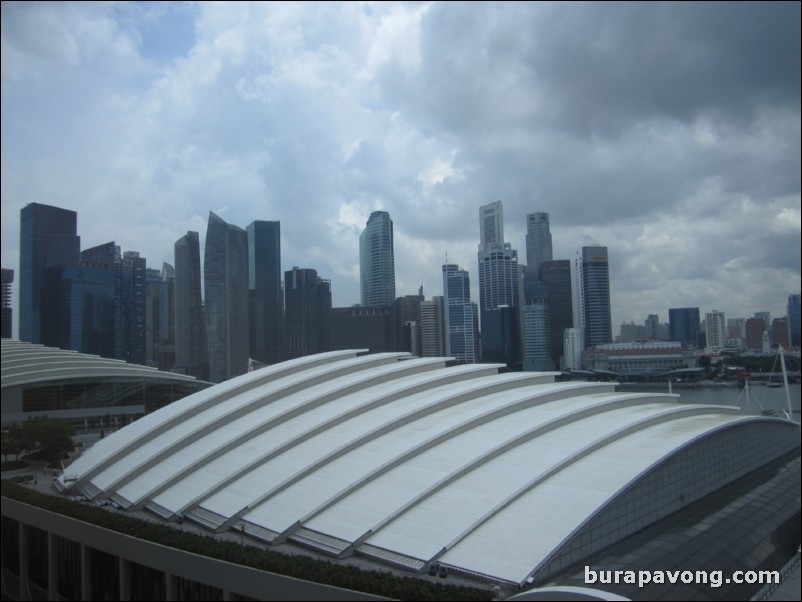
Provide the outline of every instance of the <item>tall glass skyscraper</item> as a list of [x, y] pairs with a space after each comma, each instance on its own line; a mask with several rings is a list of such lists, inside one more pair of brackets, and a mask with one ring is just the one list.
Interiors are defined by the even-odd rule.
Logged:
[[361, 302], [362, 306], [392, 305], [396, 297], [395, 282], [393, 232], [393, 223], [387, 211], [373, 211], [370, 216], [365, 227], [360, 236], [360, 268]]
[[68, 291], [70, 310], [70, 342], [68, 348], [80, 352], [109, 358], [124, 359], [119, 355], [121, 346], [117, 344], [122, 335], [123, 320], [122, 307], [120, 302], [122, 267], [120, 247], [112, 241], [83, 251], [80, 255], [80, 266], [64, 271], [64, 285]]
[[248, 244], [247, 233], [241, 228], [227, 223], [210, 211], [208, 224], [204, 260], [205, 318], [206, 317], [209, 357], [210, 381], [221, 382], [247, 372], [249, 367], [248, 267]]
[[585, 343], [587, 347], [591, 347], [612, 342], [611, 312], [609, 278], [609, 271], [607, 247], [599, 246], [587, 246], [582, 248], [582, 272], [585, 330]]
[[554, 367], [561, 367], [560, 358], [564, 356], [564, 331], [574, 327], [572, 302], [573, 298], [571, 268], [571, 260], [552, 260], [541, 262], [540, 267], [540, 280], [545, 285], [547, 292], [547, 299], [549, 310], [549, 319], [551, 342], [551, 357], [554, 363]]
[[80, 238], [77, 234], [77, 212], [37, 203], [30, 203], [21, 210], [20, 257], [20, 279], [19, 334], [20, 340], [54, 347], [67, 348], [69, 341], [69, 310], [62, 281], [63, 271], [78, 266], [80, 249]]
[[201, 267], [199, 245], [199, 233], [190, 231], [175, 243], [175, 363], [178, 370], [202, 380], [209, 380], [209, 370], [206, 328], [203, 311], [201, 288]]
[[471, 363], [478, 361], [478, 318], [476, 304], [470, 301], [470, 285], [468, 273], [454, 264], [444, 264], [442, 268], [443, 274], [443, 297], [446, 345], [446, 355], [454, 357], [457, 361]]
[[528, 269], [533, 270], [539, 274], [540, 266], [544, 261], [553, 261], [552, 238], [550, 231], [549, 215], [546, 211], [527, 214], [526, 255]]
[[279, 363], [283, 358], [283, 343], [284, 337], [283, 326], [284, 300], [281, 279], [280, 221], [254, 221], [246, 227], [248, 242], [250, 341], [250, 357], [258, 361], [268, 364]]

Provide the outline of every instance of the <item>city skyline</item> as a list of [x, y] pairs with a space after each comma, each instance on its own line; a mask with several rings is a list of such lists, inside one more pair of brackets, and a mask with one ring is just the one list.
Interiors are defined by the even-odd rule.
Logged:
[[[2, 201], [2, 267], [19, 271], [19, 212], [30, 201], [76, 210], [83, 248], [114, 241], [157, 265], [171, 260], [173, 243], [188, 231], [200, 231], [203, 246], [208, 210], [241, 227], [255, 220], [282, 221], [282, 272], [294, 265], [314, 268], [331, 279], [335, 307], [359, 302], [358, 236], [372, 210], [388, 210], [394, 221], [397, 296], [415, 292], [422, 283], [427, 298], [439, 293], [443, 259], [474, 271], [476, 246], [475, 208], [500, 199], [505, 203], [506, 239], [523, 256], [528, 213], [549, 212], [554, 258], [572, 258], [581, 247], [597, 242], [610, 250], [612, 326], [656, 314], [665, 323], [669, 307], [693, 307], [747, 318], [759, 310], [782, 316], [787, 296], [800, 291], [800, 225], [799, 8], [797, 4], [680, 5], [664, 7], [630, 4], [571, 5], [538, 3], [505, 6], [456, 4], [390, 5], [255, 5], [247, 9], [209, 5], [70, 5], [3, 2]], [[690, 46], [698, 51], [686, 69]], [[471, 294], [478, 299], [478, 273]]]

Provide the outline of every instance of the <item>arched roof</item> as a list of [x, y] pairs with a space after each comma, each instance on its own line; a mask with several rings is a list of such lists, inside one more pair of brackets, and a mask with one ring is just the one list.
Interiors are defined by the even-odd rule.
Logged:
[[197, 382], [194, 377], [175, 373], [161, 371], [155, 368], [92, 355], [9, 339], [2, 339], [2, 370], [1, 385], [3, 389], [10, 387], [43, 384], [72, 379], [96, 379], [155, 380], [188, 383]]
[[522, 583], [587, 521], [639, 477], [678, 451], [722, 429], [777, 419], [745, 416], [732, 407], [679, 404], [676, 395], [615, 392], [615, 383], [553, 382], [557, 373], [496, 373], [500, 365], [478, 364], [450, 366], [449, 358], [413, 358], [403, 352], [360, 355], [361, 349], [308, 356], [248, 373], [175, 402], [100, 441], [60, 476], [60, 487], [109, 498], [127, 508], [146, 508], [167, 519], [181, 514], [214, 530], [234, 528], [267, 542], [296, 541], [337, 556], [354, 552], [418, 571], [434, 559], [460, 571], [510, 583]]

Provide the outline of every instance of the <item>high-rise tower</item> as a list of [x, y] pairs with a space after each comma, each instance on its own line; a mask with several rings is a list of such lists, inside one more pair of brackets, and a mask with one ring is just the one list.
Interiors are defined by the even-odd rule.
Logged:
[[255, 221], [246, 227], [248, 239], [250, 342], [250, 356], [262, 363], [273, 364], [283, 360], [283, 325], [284, 303], [281, 280], [280, 221]]
[[69, 314], [62, 282], [63, 270], [78, 266], [80, 249], [80, 238], [77, 234], [77, 212], [37, 203], [30, 203], [21, 210], [19, 332], [20, 340], [49, 346], [67, 348], [69, 340]]
[[612, 342], [611, 312], [610, 297], [608, 254], [607, 247], [594, 245], [582, 247], [582, 274], [584, 313], [585, 341], [586, 347], [591, 347]]
[[553, 261], [552, 238], [550, 231], [549, 214], [545, 212], [535, 212], [527, 215], [526, 253], [527, 265], [528, 269], [533, 270], [539, 274], [540, 266], [544, 261]]
[[248, 242], [245, 230], [227, 223], [211, 211], [208, 223], [204, 262], [205, 313], [208, 339], [210, 378], [213, 382], [221, 382], [247, 372], [249, 367], [248, 267]]
[[518, 288], [519, 280], [517, 251], [511, 248], [511, 244], [503, 241], [503, 210], [501, 200], [481, 207], [479, 211], [480, 241], [478, 248], [479, 290], [479, 306], [482, 331], [482, 343], [483, 355], [495, 361], [503, 361], [513, 367], [518, 362], [520, 353], [519, 317], [518, 312], [519, 302]]
[[361, 302], [362, 306], [391, 305], [396, 299], [395, 283], [393, 233], [393, 223], [388, 212], [382, 211], [373, 211], [370, 216], [360, 236], [360, 268]]
[[185, 373], [203, 380], [209, 380], [209, 370], [205, 320], [204, 322], [201, 288], [201, 269], [198, 232], [190, 231], [175, 243], [175, 367]]

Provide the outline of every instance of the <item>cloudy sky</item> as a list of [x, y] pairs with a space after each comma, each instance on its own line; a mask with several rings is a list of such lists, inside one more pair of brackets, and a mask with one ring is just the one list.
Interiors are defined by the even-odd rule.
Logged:
[[469, 271], [476, 286], [479, 205], [501, 199], [504, 207], [505, 236], [525, 261], [525, 215], [536, 210], [550, 212], [555, 258], [572, 258], [583, 245], [598, 243], [609, 248], [614, 333], [623, 321], [642, 323], [651, 312], [666, 322], [668, 307], [696, 306], [741, 318], [762, 310], [784, 316], [787, 295], [800, 292], [800, 3], [344, 3], [74, 3], [2, 2], [2, 266], [19, 270], [19, 212], [26, 203], [37, 202], [77, 210], [82, 249], [113, 240], [125, 250], [139, 250], [152, 268], [173, 260], [173, 243], [189, 230], [199, 231], [203, 246], [209, 210], [241, 228], [256, 219], [281, 221], [283, 269], [309, 266], [331, 281], [335, 306], [359, 302], [358, 236], [372, 210], [388, 210], [394, 222], [397, 294], [442, 294], [440, 267], [446, 257]]

